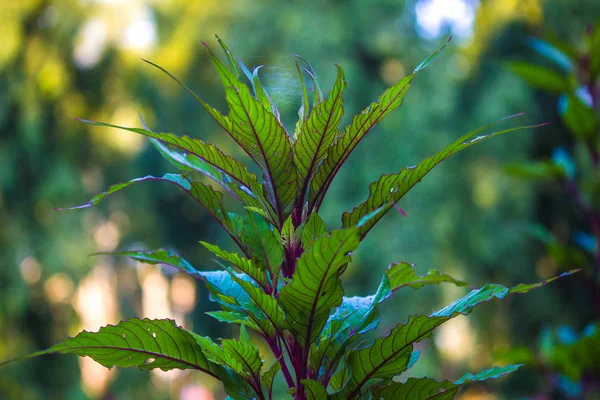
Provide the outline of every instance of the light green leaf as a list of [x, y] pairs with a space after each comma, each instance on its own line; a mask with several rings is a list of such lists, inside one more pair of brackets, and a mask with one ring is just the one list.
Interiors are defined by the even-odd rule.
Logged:
[[233, 56], [229, 49], [221, 38], [217, 35], [215, 35], [216, 39], [226, 55], [228, 60], [230, 70], [231, 70], [236, 77], [239, 77], [239, 72], [237, 68], [237, 65]]
[[261, 382], [264, 388], [266, 389], [269, 400], [273, 399], [272, 392], [274, 381], [277, 375], [281, 369], [281, 365], [279, 360], [276, 360], [270, 367], [266, 372], [264, 372], [261, 378]]
[[[330, 147], [338, 133], [338, 126], [343, 115], [343, 104], [342, 95], [343, 91], [346, 86], [343, 70], [338, 65], [338, 72], [335, 84], [327, 100], [316, 105], [306, 120], [302, 125], [296, 141], [293, 146], [294, 154], [294, 158], [298, 172], [298, 179], [300, 190], [299, 200], [303, 204], [306, 191], [310, 181], [319, 164], [323, 161]], [[308, 98], [304, 100], [308, 104]]]
[[327, 229], [321, 217], [315, 212], [313, 212], [303, 226], [302, 235], [302, 242], [305, 250], [309, 250], [313, 245], [315, 240], [321, 236], [327, 233]]
[[446, 381], [439, 382], [428, 378], [409, 378], [406, 383], [394, 382], [389, 385], [380, 387], [374, 387], [371, 391], [374, 399], [381, 400], [394, 400], [398, 399], [411, 400], [450, 400], [454, 399], [460, 388], [465, 385], [473, 382], [499, 378], [518, 369], [521, 365], [509, 365], [502, 367], [495, 367], [491, 369], [483, 371], [475, 375], [468, 374], [464, 376], [456, 382]]
[[102, 252], [91, 254], [94, 255], [105, 255], [129, 257], [140, 262], [150, 264], [165, 264], [174, 267], [183, 272], [198, 277], [199, 271], [196, 269], [188, 262], [170, 249], [161, 248], [154, 250], [138, 250], [118, 252]]
[[265, 270], [258, 267], [249, 259], [242, 257], [237, 254], [225, 251], [214, 245], [201, 241], [200, 243], [210, 251], [219, 257], [228, 262], [234, 267], [245, 273], [249, 276], [261, 287], [266, 290], [269, 286], [269, 282]]
[[451, 283], [457, 286], [469, 286], [467, 283], [453, 278], [436, 270], [430, 270], [424, 275], [418, 275], [414, 269], [413, 265], [404, 262], [400, 262], [391, 265], [385, 272], [390, 281], [390, 284], [392, 292], [400, 289], [404, 287], [410, 287], [414, 289], [418, 289], [426, 285], [445, 283]]
[[98, 204], [108, 196], [116, 192], [138, 183], [148, 181], [163, 181], [176, 184], [188, 192], [191, 188], [191, 183], [181, 175], [168, 173], [161, 177], [147, 176], [135, 179], [125, 182], [113, 185], [106, 191], [94, 196], [89, 202], [79, 206], [58, 209], [61, 210], [69, 210], [85, 208], [96, 206]]
[[108, 190], [93, 197], [89, 202], [82, 205], [68, 208], [63, 208], [58, 210], [68, 210], [86, 208], [94, 206], [101, 202], [106, 197], [116, 192], [135, 184], [147, 181], [162, 181], [175, 184], [186, 191], [195, 200], [206, 209], [206, 210], [227, 232], [238, 246], [243, 249], [242, 245], [235, 235], [228, 215], [224, 208], [222, 193], [216, 191], [210, 186], [200, 182], [192, 181], [182, 175], [172, 174], [168, 173], [161, 177], [147, 176], [111, 186]]
[[333, 307], [339, 306], [342, 300], [343, 294], [339, 277], [342, 267], [348, 263], [350, 259], [349, 254], [357, 248], [359, 242], [354, 229], [333, 231], [330, 235], [322, 236], [316, 240], [312, 248], [304, 253], [297, 261], [296, 270], [290, 283], [282, 288], [279, 294], [278, 302], [286, 315], [286, 322], [306, 353], [321, 332]]
[[[273, 209], [262, 194], [262, 187], [258, 182], [256, 176], [248, 171], [246, 166], [232, 157], [225, 154], [215, 146], [187, 136], [180, 136], [170, 133], [155, 133], [146, 129], [125, 127], [106, 123], [83, 120], [79, 120], [92, 125], [116, 128], [140, 134], [160, 141], [168, 145], [184, 151], [200, 159], [221, 172], [221, 176], [209, 176], [218, 183], [233, 181], [227, 187], [243, 202], [248, 205], [263, 208], [273, 215]], [[163, 155], [167, 155], [177, 162], [185, 164], [190, 168], [199, 167], [201, 173], [214, 172], [201, 167], [190, 155], [178, 157], [171, 152], [166, 154], [163, 151]], [[252, 201], [252, 197], [258, 201]], [[223, 177], [224, 173], [228, 178]]]
[[194, 98], [213, 118], [229, 135], [233, 137], [233, 127], [231, 121], [227, 117], [222, 115], [220, 112], [209, 105], [205, 102], [197, 95], [186, 85], [162, 67], [154, 63], [144, 59], [141, 59], [145, 62], [151, 65], [160, 70], [166, 74], [172, 79], [176, 82]]
[[245, 186], [250, 190], [257, 187], [258, 184], [256, 176], [249, 172], [246, 166], [232, 157], [225, 154], [215, 146], [204, 142], [202, 140], [191, 138], [187, 136], [180, 136], [170, 133], [155, 133], [149, 130], [138, 128], [132, 128], [99, 122], [84, 120], [79, 121], [97, 126], [116, 128], [136, 133], [155, 139], [184, 151], [192, 154], [218, 169], [240, 184]]
[[162, 142], [156, 139], [149, 139], [152, 143], [159, 151], [163, 157], [183, 171], [189, 171], [198, 172], [208, 177], [237, 199], [248, 209], [252, 209], [261, 214], [268, 221], [274, 223], [273, 219], [274, 211], [268, 202], [261, 196], [257, 197], [254, 193], [259, 193], [261, 192], [255, 184], [254, 192], [252, 192], [249, 188], [234, 181], [216, 167], [208, 163], [192, 154], [179, 152], [170, 148]]
[[374, 295], [363, 297], [343, 297], [342, 303], [329, 318], [319, 338], [311, 347], [310, 357], [312, 370], [321, 378], [336, 370], [346, 351], [361, 335], [377, 327], [380, 319], [376, 306], [391, 295], [389, 278], [385, 274], [377, 291]]
[[[488, 135], [472, 137], [488, 128], [506, 119], [515, 116], [510, 116], [481, 128], [462, 137], [433, 156], [426, 159], [417, 165], [403, 169], [399, 173], [390, 175], [385, 174], [377, 181], [370, 184], [369, 189], [370, 194], [367, 200], [349, 212], [345, 212], [342, 217], [343, 227], [350, 227], [359, 225], [359, 231], [362, 239], [379, 220], [415, 185], [430, 171], [441, 162], [460, 151], [475, 144], [496, 136], [506, 133], [522, 129], [532, 128], [537, 126], [525, 126], [506, 129]], [[369, 216], [367, 220], [363, 218]]]

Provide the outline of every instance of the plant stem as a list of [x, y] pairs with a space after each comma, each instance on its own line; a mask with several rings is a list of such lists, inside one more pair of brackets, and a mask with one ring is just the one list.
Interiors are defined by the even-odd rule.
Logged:
[[265, 338], [269, 346], [275, 357], [281, 365], [281, 369], [287, 384], [290, 389], [295, 386], [286, 362], [281, 348], [279, 334], [278, 336], [274, 341], [267, 337]]

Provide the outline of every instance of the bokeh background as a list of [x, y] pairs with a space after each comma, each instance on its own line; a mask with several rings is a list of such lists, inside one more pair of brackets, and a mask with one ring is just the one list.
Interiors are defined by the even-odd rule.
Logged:
[[[81, 204], [111, 184], [141, 176], [172, 171], [143, 137], [131, 133], [83, 125], [73, 118], [83, 118], [139, 127], [138, 112], [154, 130], [191, 135], [221, 146], [226, 152], [248, 160], [182, 88], [139, 59], [152, 59], [183, 80], [212, 105], [226, 112], [223, 90], [201, 42], [217, 50], [216, 32], [248, 66], [264, 65], [261, 76], [290, 122], [301, 102], [291, 54], [298, 53], [310, 61], [327, 89], [335, 78], [334, 62], [344, 67], [349, 85], [345, 95], [345, 123], [453, 35], [452, 45], [418, 76], [402, 106], [363, 141], [334, 182], [322, 211], [329, 228], [339, 227], [341, 214], [366, 199], [368, 184], [381, 175], [418, 162], [464, 133], [502, 117], [524, 111], [521, 123], [554, 122], [550, 126], [503, 136], [473, 148], [443, 163], [399, 203], [409, 217], [391, 212], [362, 245], [344, 279], [347, 295], [366, 295], [375, 290], [383, 270], [394, 261], [415, 262], [419, 271], [434, 267], [478, 286], [489, 281], [512, 285], [546, 278], [560, 272], [540, 243], [530, 236], [527, 227], [549, 213], [561, 213], [568, 199], [556, 201], [540, 187], [514, 180], [503, 168], [506, 163], [549, 153], [565, 132], [556, 116], [555, 98], [533, 91], [506, 68], [506, 61], [528, 58], [527, 37], [551, 32], [567, 41], [577, 41], [600, 16], [600, 3], [589, 0], [311, 0], [298, 1], [188, 0], [0, 0], [0, 360], [46, 348], [67, 336], [134, 316], [170, 318], [202, 335], [232, 337], [236, 328], [218, 324], [203, 313], [214, 309], [204, 288], [190, 278], [156, 267], [109, 257], [88, 257], [93, 252], [164, 247], [175, 249], [199, 269], [218, 268], [197, 242], [201, 239], [232, 250], [234, 245], [205, 212], [168, 184], [148, 183], [120, 192], [93, 209], [59, 212], [53, 208]], [[567, 325], [579, 330], [594, 317], [577, 276], [526, 295], [482, 305], [470, 318], [457, 318], [419, 346], [423, 357], [410, 373], [451, 379], [498, 364], [502, 351], [515, 346], [535, 347], [545, 328]], [[158, 399], [204, 400], [225, 398], [217, 382], [196, 373], [104, 369], [90, 360], [69, 356], [48, 356], [3, 367], [0, 376], [0, 399]], [[401, 293], [385, 306], [381, 334], [412, 313], [428, 313], [461, 296], [465, 291], [443, 286]], [[489, 400], [535, 398], [545, 384], [542, 371], [525, 368], [507, 379], [468, 389], [459, 398]]]

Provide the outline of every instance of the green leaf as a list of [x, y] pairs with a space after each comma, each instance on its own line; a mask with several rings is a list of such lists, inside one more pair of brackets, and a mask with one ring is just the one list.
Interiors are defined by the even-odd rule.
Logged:
[[316, 239], [323, 235], [327, 233], [327, 229], [321, 217], [316, 212], [312, 212], [307, 221], [303, 224], [302, 237], [301, 239], [305, 250], [309, 250], [313, 245]]
[[230, 69], [236, 77], [239, 77], [239, 72], [234, 58], [232, 54], [229, 49], [221, 38], [217, 35], [215, 35], [216, 38], [219, 44], [223, 50], [227, 57]]
[[281, 369], [281, 365], [279, 360], [276, 360], [266, 372], [261, 376], [261, 381], [263, 385], [267, 391], [268, 398], [272, 400], [272, 393], [273, 385], [275, 378]]
[[185, 190], [195, 200], [206, 209], [206, 210], [227, 232], [237, 244], [242, 248], [241, 244], [234, 234], [228, 215], [224, 208], [223, 199], [223, 195], [215, 190], [210, 186], [200, 182], [192, 181], [181, 175], [167, 173], [162, 177], [147, 176], [111, 186], [108, 190], [93, 197], [89, 202], [82, 205], [68, 208], [62, 208], [57, 210], [71, 210], [92, 207], [98, 204], [108, 196], [116, 192], [138, 183], [149, 181], [162, 181], [174, 184]]
[[198, 277], [200, 272], [188, 262], [170, 249], [161, 248], [154, 250], [138, 250], [118, 252], [102, 252], [91, 254], [94, 255], [106, 255], [128, 257], [140, 262], [154, 265], [159, 264], [165, 264], [174, 267], [183, 272]]
[[563, 123], [574, 136], [583, 140], [591, 140], [597, 132], [598, 126], [598, 121], [594, 109], [585, 104], [579, 97], [571, 94], [565, 94], [560, 97], [558, 107]]
[[261, 368], [263, 363], [258, 349], [251, 341], [244, 342], [231, 339], [223, 339], [221, 345], [223, 350], [227, 356], [233, 359], [238, 363], [243, 366], [243, 371], [236, 371], [246, 378], [251, 379], [258, 383], [260, 379]]
[[502, 367], [495, 367], [491, 369], [483, 371], [475, 375], [468, 374], [464, 376], [456, 382], [446, 381], [440, 382], [427, 378], [409, 378], [406, 383], [394, 382], [386, 386], [377, 386], [371, 389], [372, 394], [374, 399], [383, 400], [393, 400], [397, 399], [412, 400], [449, 400], [454, 399], [460, 388], [465, 385], [473, 382], [499, 378], [516, 370], [522, 365], [509, 365]]
[[390, 281], [391, 290], [394, 291], [398, 290], [404, 287], [410, 287], [414, 289], [418, 289], [426, 285], [445, 283], [451, 283], [460, 287], [469, 286], [467, 283], [453, 278], [436, 270], [430, 270], [424, 275], [418, 275], [414, 269], [413, 265], [404, 262], [400, 262], [391, 265], [385, 272]]
[[162, 67], [154, 63], [144, 59], [141, 59], [145, 62], [149, 64], [162, 71], [177, 83], [193, 97], [213, 118], [223, 129], [227, 133], [235, 139], [233, 133], [233, 127], [231, 121], [227, 117], [222, 115], [220, 112], [209, 105], [205, 102], [188, 87], [177, 78]]
[[[149, 139], [152, 143], [159, 151], [163, 157], [176, 166], [182, 171], [191, 172], [189, 171], [198, 172], [208, 177], [241, 202], [248, 209], [252, 209], [264, 216], [265, 219], [272, 222], [274, 213], [273, 209], [262, 196], [255, 196], [254, 193], [261, 193], [255, 186], [255, 192], [253, 192], [244, 185], [240, 185], [237, 181], [233, 181], [219, 169], [192, 154], [182, 153], [172, 149], [162, 142], [156, 139]], [[149, 129], [144, 125], [144, 129]]]
[[379, 99], [353, 118], [352, 122], [339, 136], [329, 148], [325, 158], [318, 168], [312, 180], [309, 195], [309, 211], [313, 209], [317, 210], [322, 202], [326, 192], [333, 179], [339, 170], [351, 153], [370, 130], [376, 126], [383, 118], [402, 104], [405, 95], [410, 87], [411, 82], [416, 74], [411, 74], [401, 80], [382, 94]]
[[[475, 144], [499, 135], [521, 129], [532, 128], [538, 126], [525, 126], [507, 129], [483, 136], [472, 137], [480, 133], [484, 130], [502, 121], [516, 116], [510, 116], [485, 126], [462, 137], [433, 156], [425, 159], [417, 165], [405, 168], [396, 174], [383, 174], [379, 180], [369, 185], [370, 194], [367, 200], [349, 212], [345, 212], [342, 217], [343, 227], [359, 226], [359, 231], [362, 239], [379, 220], [415, 185], [430, 171], [437, 165], [451, 156]], [[370, 216], [365, 221], [364, 216]]]
[[231, 312], [244, 313], [239, 304], [250, 304], [251, 300], [249, 295], [241, 286], [238, 282], [233, 279], [233, 275], [240, 279], [248, 282], [252, 282], [251, 278], [245, 274], [232, 274], [228, 271], [200, 271], [198, 274], [199, 278], [204, 282], [206, 287], [209, 292], [209, 300], [218, 303], [224, 311]]
[[550, 181], [561, 180], [566, 178], [565, 168], [550, 161], [524, 161], [520, 162], [507, 164], [504, 168], [505, 172], [513, 177], [525, 180], [539, 180]]
[[329, 375], [336, 370], [345, 352], [359, 336], [375, 328], [381, 319], [375, 307], [392, 294], [388, 277], [384, 275], [377, 291], [374, 295], [363, 297], [343, 297], [342, 303], [329, 318], [320, 336], [311, 347], [310, 357], [312, 369], [320, 379]]
[[[352, 370], [352, 376], [347, 386], [340, 392], [336, 393], [335, 399], [358, 399], [370, 385], [379, 380], [388, 378], [404, 372], [409, 366], [413, 349], [413, 344], [429, 337], [435, 328], [447, 321], [461, 314], [466, 315], [477, 305], [495, 298], [502, 298], [511, 293], [524, 293], [542, 286], [555, 279], [553, 279], [536, 284], [528, 285], [519, 285], [511, 289], [495, 284], [489, 284], [479, 289], [471, 291], [468, 295], [460, 299], [443, 309], [428, 316], [423, 315], [411, 316], [405, 324], [400, 324], [394, 328], [388, 336], [377, 339], [371, 346], [351, 351], [346, 355], [346, 361]], [[566, 276], [574, 272], [561, 275]]]
[[310, 379], [305, 379], [300, 382], [302, 382], [307, 400], [323, 400], [327, 398], [327, 392], [324, 386], [320, 382]]
[[562, 93], [569, 90], [569, 82], [567, 78], [561, 74], [550, 69], [537, 65], [524, 62], [512, 62], [507, 65], [511, 71], [522, 79], [532, 87], [546, 91], [556, 93]]
[[116, 192], [126, 188], [134, 184], [147, 181], [163, 181], [176, 184], [187, 191], [191, 190], [191, 183], [181, 175], [168, 173], [161, 177], [148, 176], [132, 179], [134, 180], [113, 185], [106, 191], [94, 196], [90, 201], [82, 205], [58, 209], [61, 210], [69, 210], [87, 208], [95, 206], [98, 204], [108, 196]]
[[590, 76], [592, 83], [596, 80], [600, 74], [600, 21], [595, 24], [595, 25], [590, 44], [590, 48], [589, 52], [590, 58]]
[[[213, 145], [204, 143], [202, 140], [191, 138], [187, 136], [180, 136], [170, 133], [155, 133], [149, 130], [138, 128], [132, 128], [99, 122], [84, 120], [79, 120], [85, 123], [97, 126], [116, 128], [140, 134], [160, 141], [171, 146], [192, 154], [220, 171], [235, 182], [235, 194], [238, 195], [243, 192], [254, 198], [259, 200], [259, 206], [266, 209], [273, 215], [273, 209], [264, 198], [262, 194], [262, 188], [255, 175], [249, 172], [246, 166], [232, 157], [225, 154]], [[222, 177], [210, 177], [216, 180], [223, 181]]]
[[566, 43], [553, 39], [546, 41], [533, 37], [527, 39], [527, 44], [539, 54], [551, 61], [556, 65], [560, 67], [563, 71], [570, 72], [574, 71], [574, 63], [578, 62], [579, 55], [577, 54], [577, 50], [572, 46]]
[[249, 251], [255, 264], [263, 267], [269, 272], [274, 286], [284, 258], [284, 250], [278, 234], [259, 216], [253, 213], [251, 213], [243, 218], [241, 239]]
[[296, 270], [290, 283], [281, 289], [278, 300], [286, 315], [286, 322], [289, 327], [304, 350], [308, 353], [309, 347], [319, 335], [325, 324], [332, 308], [340, 305], [343, 295], [339, 277], [342, 267], [346, 265], [350, 259], [349, 253], [356, 249], [359, 243], [355, 229], [333, 231], [330, 235], [319, 237], [311, 249], [303, 253], [297, 261]]
[[310, 111], [310, 105], [308, 96], [308, 92], [305, 80], [301, 69], [297, 60], [296, 59], [295, 64], [299, 79], [300, 84], [302, 89], [302, 103], [300, 108], [298, 112], [299, 118], [298, 122], [300, 129], [297, 129], [295, 133], [295, 138], [297, 138], [300, 133], [301, 128], [307, 119]]
[[267, 181], [266, 189], [267, 195], [277, 214], [281, 225], [290, 212], [297, 192], [296, 170], [293, 161], [293, 156], [291, 144], [286, 132], [274, 115], [263, 106], [259, 101], [252, 97], [247, 87], [241, 84], [234, 87], [226, 87], [226, 99], [230, 108], [229, 116], [234, 125], [234, 130], [238, 133], [244, 148], [261, 168], [265, 174]]
[[176, 325], [173, 320], [162, 320], [138, 319], [134, 318], [123, 321], [116, 325], [110, 325], [101, 328], [97, 333], [83, 332], [45, 350], [12, 360], [22, 360], [41, 355], [57, 353], [66, 354], [76, 354], [83, 357], [88, 357], [108, 368], [117, 367], [137, 367], [143, 370], [154, 369], [158, 368], [166, 371], [174, 369], [192, 369], [204, 372], [222, 381], [231, 396], [240, 399], [245, 398], [234, 393], [247, 385], [231, 371], [208, 360], [201, 346], [197, 343], [193, 334]]
[[[302, 125], [296, 141], [293, 146], [294, 154], [294, 158], [298, 172], [298, 179], [300, 190], [299, 200], [304, 205], [304, 197], [310, 181], [317, 167], [325, 158], [330, 147], [338, 133], [338, 126], [343, 115], [343, 102], [342, 97], [343, 91], [346, 86], [343, 70], [338, 65], [338, 71], [336, 81], [328, 99], [322, 102], [315, 107]], [[305, 99], [306, 104], [309, 101]]]
[[378, 101], [373, 103], [359, 114], [354, 117], [351, 123], [339, 136], [328, 150], [326, 157], [318, 168], [312, 181], [309, 193], [309, 212], [313, 209], [318, 210], [331, 183], [339, 170], [351, 153], [370, 130], [376, 126], [383, 118], [401, 105], [414, 77], [424, 68], [446, 47], [447, 43], [425, 60], [412, 74], [405, 77], [388, 89], [379, 97]]
[[239, 284], [248, 295], [251, 301], [239, 302], [238, 303], [252, 320], [257, 324], [268, 337], [274, 338], [276, 332], [282, 332], [285, 317], [275, 298], [261, 289], [242, 279], [232, 273], [232, 279]]
[[249, 276], [261, 287], [266, 290], [269, 286], [269, 282], [264, 270], [256, 266], [252, 261], [240, 256], [237, 254], [225, 251], [214, 245], [201, 241], [200, 243], [210, 251], [219, 257], [228, 262], [233, 266]]

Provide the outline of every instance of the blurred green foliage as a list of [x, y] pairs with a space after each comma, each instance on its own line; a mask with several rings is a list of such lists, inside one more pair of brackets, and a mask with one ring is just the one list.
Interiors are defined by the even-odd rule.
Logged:
[[[0, 263], [0, 360], [44, 348], [83, 328], [92, 329], [134, 315], [161, 317], [175, 315], [198, 333], [229, 337], [231, 333], [208, 323], [204, 311], [213, 310], [201, 288], [193, 309], [177, 293], [189, 293], [189, 282], [139, 265], [85, 255], [98, 251], [174, 246], [197, 266], [212, 262], [197, 240], [224, 243], [228, 240], [208, 217], [170, 187], [156, 193], [149, 183], [112, 198], [96, 209], [64, 214], [52, 209], [80, 203], [112, 182], [170, 170], [141, 138], [121, 132], [92, 130], [72, 120], [77, 117], [135, 126], [140, 111], [151, 127], [202, 138], [238, 156], [233, 145], [193, 100], [154, 69], [139, 60], [140, 56], [162, 64], [221, 110], [226, 103], [200, 43], [220, 33], [249, 67], [267, 65], [260, 71], [272, 92], [295, 92], [292, 52], [303, 55], [317, 69], [325, 87], [330, 87], [335, 75], [334, 61], [344, 66], [349, 84], [345, 97], [348, 116], [368, 105], [387, 86], [399, 79], [437, 46], [446, 30], [433, 40], [418, 36], [414, 1], [309, 0], [302, 2], [147, 1], [0, 0]], [[508, 284], [548, 277], [559, 267], [548, 259], [546, 249], [530, 236], [528, 221], [537, 221], [570, 240], [570, 230], [561, 223], [575, 215], [561, 189], [540, 190], [500, 173], [499, 165], [530, 158], [550, 160], [554, 149], [572, 144], [556, 111], [556, 96], [532, 90], [505, 68], [505, 60], [528, 59], [531, 50], [525, 40], [549, 31], [567, 43], [577, 43], [600, 14], [600, 6], [591, 1], [533, 0], [522, 1], [486, 0], [477, 6], [471, 39], [457, 40], [433, 70], [425, 70], [414, 84], [403, 106], [360, 145], [370, 151], [358, 150], [338, 176], [323, 210], [328, 227], [338, 227], [338, 209], [349, 210], [367, 197], [367, 184], [377, 179], [380, 170], [395, 171], [434, 153], [460, 134], [502, 116], [526, 111], [528, 123], [551, 121], [551, 126], [486, 143], [476, 152], [465, 152], [433, 172], [399, 205], [409, 216], [389, 215], [367, 240], [368, 254], [356, 253], [355, 267], [347, 274], [349, 293], [366, 295], [375, 289], [381, 272], [371, 266], [403, 261], [440, 269], [476, 284], [491, 281]], [[488, 352], [518, 345], [534, 347], [545, 323], [554, 327], [565, 324], [580, 332], [594, 316], [579, 277], [512, 302], [502, 303], [470, 322], [461, 319], [427, 345], [439, 350], [438, 356], [423, 359], [414, 374], [458, 378], [466, 370], [492, 364]], [[165, 376], [146, 372], [120, 370], [105, 378], [69, 357], [51, 356], [6, 368], [0, 376], [0, 399], [177, 398], [183, 393], [201, 393], [190, 384], [216, 385], [192, 375]], [[532, 369], [504, 381], [501, 390], [507, 400], [535, 394], [545, 383], [542, 374]], [[458, 296], [449, 289], [440, 295], [424, 290], [407, 309], [424, 313]], [[387, 307], [381, 332], [408, 315], [404, 308]], [[484, 385], [464, 393], [463, 399], [484, 397], [488, 390]], [[292, 116], [300, 100], [295, 104], [281, 104], [283, 115]]]
[[551, 35], [546, 39], [531, 37], [525, 41], [532, 50], [531, 61], [513, 61], [508, 65], [511, 70], [534, 88], [547, 95], [557, 97], [556, 118], [561, 120], [560, 128], [564, 136], [552, 151], [551, 157], [543, 157], [539, 160], [518, 162], [508, 166], [508, 173], [540, 185], [540, 193], [562, 190], [562, 195], [548, 200], [547, 207], [569, 209], [571, 213], [540, 222], [530, 229], [547, 249], [546, 267], [563, 269], [575, 266], [584, 270], [580, 290], [588, 292], [586, 312], [576, 311], [591, 320], [581, 334], [566, 324], [542, 334], [539, 350], [508, 351], [506, 358], [511, 361], [529, 359], [546, 377], [546, 384], [541, 396], [545, 399], [557, 392], [569, 398], [595, 399], [600, 395], [600, 338], [597, 333], [600, 316], [600, 206], [598, 200], [600, 156], [599, 130], [600, 120], [600, 20], [594, 25], [589, 25], [580, 40], [567, 42]]

